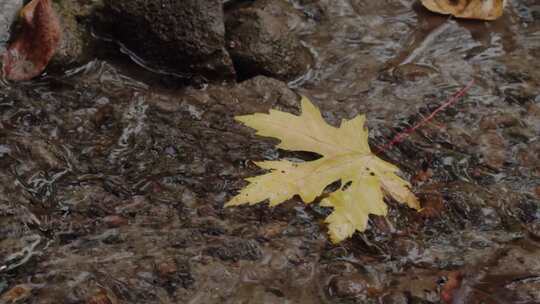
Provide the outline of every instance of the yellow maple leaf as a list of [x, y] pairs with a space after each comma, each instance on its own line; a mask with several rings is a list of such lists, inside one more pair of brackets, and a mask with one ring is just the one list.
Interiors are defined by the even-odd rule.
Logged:
[[397, 176], [397, 167], [379, 158], [371, 152], [368, 142], [368, 131], [364, 128], [365, 116], [361, 115], [351, 120], [344, 120], [338, 129], [326, 123], [318, 109], [304, 96], [301, 102], [302, 114], [298, 116], [285, 112], [270, 110], [269, 114], [259, 113], [236, 117], [237, 120], [256, 130], [258, 135], [277, 138], [281, 141], [277, 147], [285, 150], [314, 152], [323, 156], [317, 160], [305, 162], [294, 162], [286, 160], [255, 162], [259, 166], [270, 173], [246, 179], [249, 183], [241, 192], [227, 203], [226, 207], [248, 204], [253, 205], [267, 200], [271, 206], [277, 205], [297, 195], [306, 203], [312, 203], [328, 185], [339, 180], [344, 187], [332, 193], [321, 201], [321, 205], [334, 208], [333, 212], [325, 220], [329, 225], [329, 231], [332, 242], [337, 243], [351, 236], [356, 230], [365, 231], [369, 214], [387, 215], [387, 207], [382, 197], [386, 194], [412, 208], [419, 209], [419, 204], [416, 197], [409, 189], [409, 183]]

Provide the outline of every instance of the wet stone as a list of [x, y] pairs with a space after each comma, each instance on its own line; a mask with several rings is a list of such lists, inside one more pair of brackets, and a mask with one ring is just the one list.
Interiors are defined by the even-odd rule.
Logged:
[[226, 231], [224, 227], [222, 227], [217, 223], [215, 223], [210, 222], [200, 225], [203, 226], [197, 229], [204, 235], [218, 236], [221, 235], [225, 234]]
[[364, 277], [358, 274], [350, 274], [346, 275], [339, 275], [332, 278], [328, 284], [328, 293], [332, 298], [349, 299], [367, 298], [368, 296], [369, 281]]
[[177, 288], [187, 288], [191, 286], [194, 282], [194, 278], [192, 277], [190, 265], [187, 261], [180, 261], [173, 258], [165, 258], [167, 259], [162, 259], [156, 262], [155, 269], [157, 273], [159, 280], [162, 285], [165, 285], [169, 292], [173, 292]]
[[109, 296], [106, 291], [102, 290], [100, 290], [94, 295], [89, 298], [86, 302], [86, 304], [113, 304], [117, 302], [113, 300]]
[[408, 64], [403, 64], [396, 67], [392, 70], [392, 75], [396, 81], [400, 82], [407, 81], [415, 81], [419, 80], [423, 78], [430, 77], [435, 75], [439, 72], [436, 69], [428, 66], [410, 63], [406, 63]]
[[116, 228], [128, 224], [128, 220], [126, 218], [116, 215], [111, 215], [104, 218], [103, 217], [103, 221], [106, 226], [110, 228]]
[[491, 130], [479, 135], [481, 136], [478, 139], [479, 145], [478, 149], [483, 157], [483, 161], [487, 165], [495, 169], [501, 169], [504, 165], [506, 158], [506, 150], [505, 141], [503, 137], [495, 131]]
[[540, 142], [536, 141], [532, 141], [534, 142], [527, 143], [520, 146], [516, 156], [518, 161], [521, 166], [529, 170], [534, 173], [536, 169], [536, 175], [540, 177]]
[[482, 118], [480, 122], [480, 128], [485, 130], [492, 129], [503, 128], [515, 126], [519, 124], [519, 119], [510, 114], [504, 113], [500, 113], [494, 114], [487, 115]]
[[87, 238], [88, 241], [96, 246], [97, 246], [99, 242], [101, 242], [105, 244], [119, 244], [124, 242], [125, 240], [125, 236], [121, 235], [119, 230], [115, 228], [111, 229], [109, 229], [98, 235], [94, 237]]
[[345, 247], [340, 246], [336, 246], [324, 252], [323, 258], [330, 260], [343, 258], [349, 255], [350, 255], [347, 248]]
[[524, 223], [530, 223], [536, 220], [540, 220], [540, 203], [533, 199], [522, 199], [513, 210], [513, 214], [515, 214], [520, 221]]
[[522, 142], [526, 143], [530, 141], [538, 135], [532, 130], [528, 128], [524, 127], [515, 126], [509, 128], [505, 130], [505, 135], [513, 142]]
[[210, 0], [206, 1], [190, 0], [178, 2], [157, 2], [150, 0], [130, 0], [122, 1], [106, 0], [104, 12], [100, 24], [105, 25], [103, 31], [107, 34], [112, 34], [148, 66], [163, 73], [176, 74], [188, 78], [193, 74], [198, 74], [209, 79], [228, 79], [233, 78], [235, 73], [228, 53], [225, 48], [225, 30], [223, 18], [222, 0]]
[[536, 99], [535, 103], [531, 103], [527, 108], [527, 114], [533, 117], [540, 118], [540, 95], [538, 95]]
[[205, 205], [198, 208], [197, 209], [197, 214], [202, 217], [214, 217], [217, 215], [217, 211], [213, 206], [207, 205]]
[[265, 239], [271, 239], [279, 237], [287, 227], [287, 223], [279, 222], [275, 222], [277, 223], [273, 223], [260, 227], [258, 232], [259, 236], [260, 236]]
[[404, 293], [400, 292], [392, 292], [390, 293], [385, 295], [381, 297], [381, 300], [382, 304], [408, 304], [410, 303], [407, 296]]
[[511, 103], [513, 103], [521, 105], [525, 105], [529, 103], [531, 101], [535, 99], [535, 97], [531, 95], [527, 92], [525, 90], [510, 88], [507, 89], [503, 91], [506, 98], [506, 102]]
[[4, 52], [8, 42], [11, 34], [10, 30], [12, 26], [12, 23], [16, 18], [18, 11], [23, 7], [24, 1], [22, 0], [13, 0], [11, 1], [4, 1], [0, 2], [0, 54]]
[[53, 1], [53, 7], [59, 16], [63, 36], [59, 47], [49, 65], [49, 70], [59, 70], [63, 72], [69, 68], [73, 68], [86, 63], [91, 60], [95, 56], [98, 45], [98, 41], [91, 33], [91, 27], [89, 23], [91, 16], [97, 9], [101, 8], [103, 0], [96, 0], [83, 3], [79, 1]]
[[[445, 212], [445, 219], [449, 219], [457, 223], [465, 221], [473, 225], [480, 227], [489, 227], [494, 228], [501, 224], [504, 213], [499, 209], [492, 206], [497, 197], [490, 191], [473, 183], [459, 182], [455, 182], [446, 185], [438, 191], [446, 193], [447, 209]], [[471, 196], [471, 192], [476, 195]], [[514, 199], [509, 200], [513, 201]]]
[[219, 246], [215, 246], [209, 247], [204, 250], [205, 254], [214, 257], [227, 261], [250, 260], [259, 260], [262, 256], [262, 251], [257, 241], [249, 240], [238, 239], [236, 240], [232, 240], [227, 242], [223, 245]]
[[337, 261], [339, 262], [333, 262], [327, 265], [326, 271], [331, 274], [334, 274], [339, 275], [337, 274], [353, 273], [358, 272], [356, 268], [353, 264], [345, 262], [341, 262]]
[[112, 121], [114, 117], [114, 109], [112, 105], [107, 104], [100, 107], [99, 107], [94, 115], [93, 120], [96, 127], [96, 128], [100, 128], [107, 124], [108, 122], [112, 122]]
[[304, 74], [313, 63], [313, 59], [310, 52], [287, 26], [288, 15], [294, 15], [294, 9], [287, 1], [261, 0], [250, 5], [229, 9], [226, 14], [227, 46], [240, 77], [244, 79], [259, 75], [271, 76], [283, 80], [291, 80]]
[[397, 255], [398, 255], [407, 259], [414, 260], [421, 256], [424, 252], [424, 246], [416, 241], [409, 239], [401, 238], [397, 238], [392, 245]]
[[534, 221], [534, 222], [526, 224], [527, 229], [532, 238], [538, 241], [540, 241], [540, 221]]

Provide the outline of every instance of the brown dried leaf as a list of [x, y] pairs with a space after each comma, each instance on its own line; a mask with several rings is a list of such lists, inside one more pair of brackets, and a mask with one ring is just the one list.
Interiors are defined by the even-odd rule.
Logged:
[[33, 289], [30, 285], [25, 284], [21, 284], [15, 286], [5, 293], [0, 297], [0, 303], [4, 303], [6, 304], [22, 302], [30, 297]]
[[454, 15], [454, 17], [470, 19], [490, 20], [494, 20], [500, 17], [506, 4], [506, 0], [421, 0], [422, 4], [429, 10], [437, 13]]
[[15, 37], [2, 57], [3, 68], [2, 69], [4, 77], [9, 80], [18, 81], [28, 80], [37, 76], [42, 73], [58, 48], [61, 40], [61, 30], [60, 21], [57, 15], [52, 8], [52, 0], [33, 0], [20, 11], [20, 28]]

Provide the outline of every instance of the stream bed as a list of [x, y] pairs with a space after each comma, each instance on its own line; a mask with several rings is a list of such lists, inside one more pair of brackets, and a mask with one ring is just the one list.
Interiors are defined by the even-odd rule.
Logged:
[[[306, 74], [288, 84], [262, 75], [234, 84], [177, 85], [170, 77], [161, 77], [133, 63], [127, 55], [107, 52], [85, 65], [23, 83], [0, 83], [0, 303], [187, 303], [191, 304], [244, 303], [540, 303], [540, 5], [534, 0], [511, 0], [502, 18], [493, 22], [458, 20], [430, 13], [417, 3], [407, 0], [294, 0], [295, 8], [304, 15], [288, 25], [311, 51], [315, 63]], [[378, 154], [399, 167], [424, 207], [419, 213], [390, 201], [388, 219], [371, 217], [369, 230], [335, 246], [329, 241], [323, 221], [329, 210], [293, 199], [272, 209], [265, 204], [224, 209], [223, 204], [245, 185], [244, 178], [262, 173], [251, 161], [310, 156], [275, 149], [276, 140], [254, 136], [254, 132], [235, 121], [233, 116], [277, 109], [298, 114], [300, 95], [309, 96], [329, 123], [337, 126], [341, 120], [366, 113], [372, 148], [386, 145], [396, 135], [422, 120], [473, 79], [474, 84], [460, 101], [441, 113], [402, 142]]]

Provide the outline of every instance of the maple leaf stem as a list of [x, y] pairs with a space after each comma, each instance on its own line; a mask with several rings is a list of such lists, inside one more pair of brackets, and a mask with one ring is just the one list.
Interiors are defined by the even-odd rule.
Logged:
[[457, 102], [460, 98], [464, 96], [469, 89], [474, 85], [474, 79], [470, 80], [466, 86], [452, 96], [440, 106], [432, 112], [429, 116], [425, 117], [420, 121], [413, 126], [397, 134], [390, 142], [383, 146], [377, 146], [378, 153], [383, 152], [389, 149], [402, 141], [411, 134], [418, 129], [424, 125], [429, 122], [440, 112], [451, 106]]

